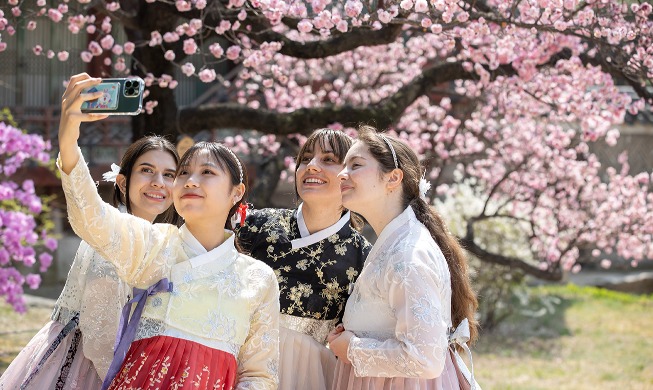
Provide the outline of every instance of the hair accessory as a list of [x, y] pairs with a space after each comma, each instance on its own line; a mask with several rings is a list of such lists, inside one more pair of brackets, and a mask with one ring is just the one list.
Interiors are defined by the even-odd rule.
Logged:
[[381, 134], [378, 135], [385, 141], [391, 151], [393, 158], [394, 164], [396, 169], [398, 169], [398, 162], [395, 150], [394, 149], [390, 142], [390, 141], [385, 135]]
[[234, 152], [229, 148], [223, 145], [228, 152], [233, 156], [238, 166], [240, 175], [240, 181], [241, 185], [243, 183], [244, 175], [242, 166], [240, 162], [240, 161]]
[[115, 184], [117, 176], [120, 172], [121, 167], [117, 165], [114, 163], [111, 164], [111, 170], [102, 174], [104, 181], [110, 182], [114, 182]]
[[239, 214], [240, 218], [240, 224], [241, 226], [244, 225], [245, 221], [247, 215], [248, 205], [247, 203], [241, 203], [238, 208], [237, 210], [237, 214]]
[[419, 190], [420, 198], [426, 202], [427, 200], [426, 193], [430, 190], [431, 186], [431, 183], [425, 179], [425, 175], [423, 174], [419, 181]]

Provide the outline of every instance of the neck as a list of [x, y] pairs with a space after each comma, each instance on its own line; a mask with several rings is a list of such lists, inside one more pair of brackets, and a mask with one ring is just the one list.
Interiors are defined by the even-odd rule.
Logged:
[[221, 227], [216, 231], [216, 223], [198, 223], [190, 224], [186, 221], [186, 226], [191, 233], [207, 251], [211, 251], [221, 245], [226, 239], [223, 228]]
[[305, 201], [302, 206], [302, 212], [308, 231], [312, 234], [332, 226], [340, 220], [342, 213], [342, 207], [340, 206], [335, 208], [323, 207], [312, 207], [308, 204]]
[[389, 196], [385, 201], [379, 202], [375, 205], [373, 210], [366, 215], [363, 215], [375, 232], [378, 237], [386, 226], [393, 220], [402, 213], [405, 209], [402, 204], [401, 197], [393, 196]]

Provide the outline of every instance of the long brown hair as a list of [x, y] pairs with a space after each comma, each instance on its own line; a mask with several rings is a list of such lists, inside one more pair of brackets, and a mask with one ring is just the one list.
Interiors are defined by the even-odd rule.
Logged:
[[[352, 137], [341, 131], [327, 128], [321, 128], [313, 131], [299, 151], [295, 159], [295, 194], [298, 199], [299, 197], [297, 186], [296, 173], [306, 153], [314, 153], [314, 151], [317, 144], [322, 151], [331, 150], [336, 158], [338, 164], [342, 165], [345, 157], [348, 151], [351, 147], [354, 141]], [[359, 231], [363, 228], [364, 224], [363, 220], [358, 214], [351, 212], [350, 224], [355, 229]]]
[[[456, 237], [451, 234], [440, 215], [425, 201], [420, 196], [419, 181], [423, 174], [423, 169], [416, 154], [409, 146], [393, 137], [384, 134], [384, 136], [395, 150], [398, 168], [403, 171], [402, 189], [403, 199], [403, 207], [412, 207], [418, 220], [428, 229], [431, 235], [443, 253], [448, 265], [451, 278], [452, 297], [451, 302], [451, 311], [453, 326], [457, 326], [463, 319], [468, 318], [472, 342], [478, 338], [478, 323], [475, 318], [475, 314], [478, 307], [477, 297], [471, 286], [467, 260], [464, 252]], [[368, 148], [371, 154], [379, 163], [383, 173], [388, 173], [396, 168], [392, 152], [389, 147], [376, 129], [370, 126], [361, 126], [359, 129], [358, 140], [364, 143]]]
[[[121, 205], [125, 206], [128, 212], [132, 215], [131, 203], [129, 197], [129, 192], [131, 176], [134, 165], [139, 157], [148, 152], [153, 150], [167, 152], [173, 157], [175, 164], [179, 164], [179, 157], [175, 147], [165, 138], [158, 136], [146, 136], [136, 141], [129, 146], [123, 155], [120, 164], [120, 169], [119, 173], [125, 176], [126, 180], [126, 190], [124, 194], [120, 191], [118, 184], [114, 182], [114, 192], [112, 202], [115, 207]], [[154, 221], [156, 223], [169, 223], [179, 226], [181, 223], [181, 219], [172, 204], [167, 210], [157, 216]]]

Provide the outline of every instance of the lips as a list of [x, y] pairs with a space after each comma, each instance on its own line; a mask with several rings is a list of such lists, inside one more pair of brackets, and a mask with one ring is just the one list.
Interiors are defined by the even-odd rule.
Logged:
[[181, 196], [181, 199], [196, 199], [203, 198], [200, 195], [192, 193], [188, 193]]
[[166, 197], [165, 195], [160, 193], [159, 193], [148, 192], [144, 193], [144, 196], [151, 200], [158, 201], [163, 201], [167, 198]]
[[342, 185], [340, 186], [341, 192], [344, 192], [353, 188], [352, 186], [348, 185]]
[[307, 177], [309, 178], [305, 178], [303, 181], [304, 184], [326, 184], [326, 181], [323, 180], [318, 178], [312, 177]]

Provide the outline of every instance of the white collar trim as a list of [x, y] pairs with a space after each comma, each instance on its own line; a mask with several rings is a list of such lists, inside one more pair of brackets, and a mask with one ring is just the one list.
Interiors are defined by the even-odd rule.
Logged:
[[308, 246], [318, 242], [340, 231], [344, 225], [350, 222], [350, 213], [348, 210], [335, 224], [320, 231], [310, 234], [305, 222], [302, 211], [303, 202], [298, 208], [296, 217], [301, 238], [297, 239], [291, 241], [292, 249], [296, 249]]
[[206, 250], [192, 234], [184, 223], [180, 229], [182, 240], [196, 256], [191, 258], [188, 260], [193, 268], [201, 266], [213, 261], [226, 257], [231, 258], [238, 254], [235, 248], [235, 236], [231, 230], [224, 229], [224, 232], [226, 239], [222, 244], [210, 251]]

